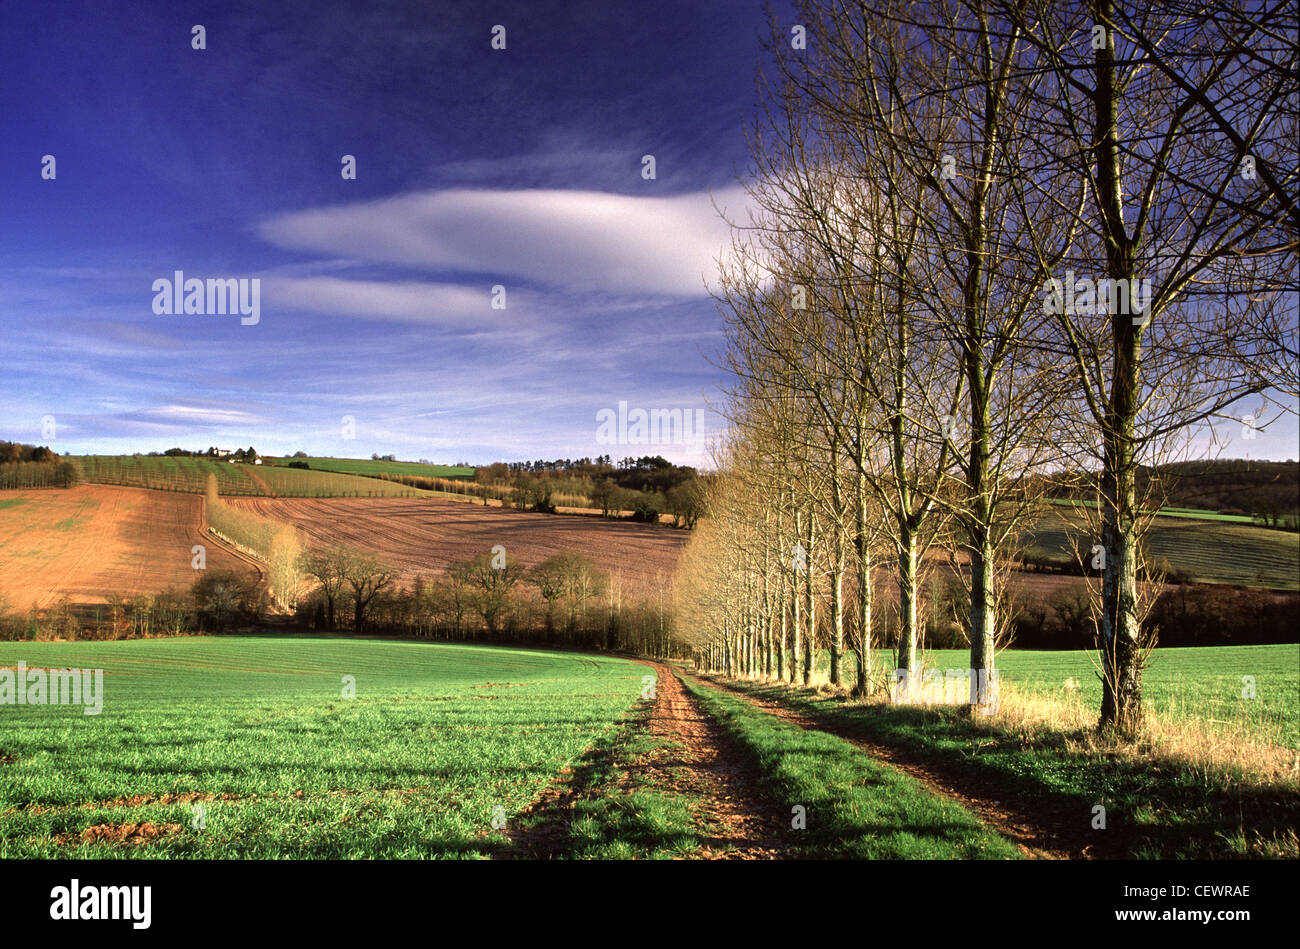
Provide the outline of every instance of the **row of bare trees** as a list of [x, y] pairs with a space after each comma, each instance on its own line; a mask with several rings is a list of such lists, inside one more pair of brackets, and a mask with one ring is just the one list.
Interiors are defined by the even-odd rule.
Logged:
[[906, 700], [919, 686], [918, 636], [924, 568], [945, 554], [965, 583], [973, 706], [990, 705], [1007, 565], [1050, 473], [1068, 467], [1093, 472], [1095, 518], [1088, 555], [1098, 570], [1096, 615], [1104, 685], [1101, 725], [1131, 732], [1141, 723], [1141, 667], [1152, 642], [1143, 629], [1139, 565], [1146, 498], [1138, 497], [1138, 468], [1184, 450], [1253, 399], [1292, 411], [1296, 392], [1297, 143], [1300, 139], [1300, 89], [1295, 16], [1276, 2], [1124, 4], [1110, 0], [890, 0], [870, 5], [839, 0], [804, 0], [792, 25], [773, 22], [770, 66], [760, 74], [760, 110], [751, 130], [748, 220], [739, 221], [716, 296], [728, 327], [730, 437], [681, 581], [682, 624], [696, 631], [696, 656], [713, 665], [808, 681], [821, 640], [829, 647], [831, 682], [843, 685], [845, 648], [857, 652], [855, 691], [871, 691], [877, 579], [888, 572], [896, 624], [895, 696]]

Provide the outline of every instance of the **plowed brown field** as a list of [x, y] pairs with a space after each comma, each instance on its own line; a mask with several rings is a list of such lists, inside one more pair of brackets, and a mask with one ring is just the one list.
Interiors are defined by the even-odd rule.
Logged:
[[90, 484], [64, 489], [0, 492], [0, 594], [14, 610], [49, 607], [65, 595], [74, 603], [103, 603], [111, 593], [126, 596], [170, 590], [187, 591], [195, 580], [191, 549], [196, 543], [205, 545], [207, 569], [258, 571], [252, 563], [205, 534], [201, 496], [133, 488]]
[[323, 499], [228, 497], [230, 505], [295, 525], [314, 546], [342, 543], [374, 551], [400, 568], [404, 585], [412, 583], [417, 576], [439, 574], [450, 561], [491, 551], [494, 545], [503, 545], [511, 561], [530, 567], [559, 552], [585, 553], [618, 580], [622, 594], [637, 597], [667, 589], [680, 554], [690, 533], [661, 526], [604, 520], [597, 517], [533, 514], [437, 498], [343, 498]]

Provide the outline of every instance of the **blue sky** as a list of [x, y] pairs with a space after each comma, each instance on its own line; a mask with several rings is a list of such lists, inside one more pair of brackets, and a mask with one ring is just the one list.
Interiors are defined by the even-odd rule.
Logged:
[[[751, 109], [766, 12], [757, 0], [640, 3], [132, 2], [7, 2], [0, 14], [0, 328], [5, 344], [0, 435], [76, 453], [255, 444], [259, 450], [364, 457], [376, 452], [447, 462], [658, 453], [687, 464], [707, 459], [707, 438], [656, 446], [605, 445], [597, 441], [597, 412], [619, 406], [704, 412], [706, 432], [718, 432], [720, 320], [705, 288], [728, 233], [717, 207], [741, 211], [737, 177], [747, 161], [741, 120]], [[189, 277], [260, 278], [261, 320], [246, 327], [236, 315], [156, 315], [152, 283], [179, 270]], [[1233, 437], [1228, 456], [1296, 457], [1293, 419], [1247, 443]], [[206, 50], [190, 48], [195, 23], [206, 29]], [[490, 48], [496, 24], [506, 27], [506, 50]], [[56, 179], [40, 177], [44, 155], [56, 157]], [[340, 175], [344, 154], [356, 158], [356, 180]], [[495, 285], [506, 287], [506, 309], [490, 308]], [[655, 156], [655, 180], [641, 176], [645, 154]]]
[[[728, 233], [713, 204], [737, 205], [736, 176], [746, 161], [741, 119], [751, 106], [764, 14], [760, 3], [296, 3], [10, 3], [0, 11], [4, 144], [0, 151], [0, 322], [7, 348], [0, 436], [52, 443], [56, 450], [112, 452], [253, 443], [262, 451], [368, 456], [372, 451], [445, 461], [651, 453], [649, 449], [598, 444], [596, 413], [618, 406], [706, 411], [707, 429], [716, 431], [718, 316], [704, 286]], [[178, 270], [188, 277], [260, 277], [261, 317], [254, 327], [228, 315], [156, 315], [152, 283]], [[653, 447], [675, 460], [702, 460], [703, 442]], [[192, 25], [206, 28], [206, 50], [191, 49]], [[496, 24], [506, 26], [506, 50], [490, 48]], [[506, 287], [506, 309], [491, 309], [493, 286]], [[55, 180], [40, 178], [45, 154], [55, 155]], [[357, 178], [343, 180], [341, 159], [356, 157]], [[655, 156], [655, 180], [641, 176], [645, 154]], [[55, 439], [42, 438], [43, 417], [54, 416]]]

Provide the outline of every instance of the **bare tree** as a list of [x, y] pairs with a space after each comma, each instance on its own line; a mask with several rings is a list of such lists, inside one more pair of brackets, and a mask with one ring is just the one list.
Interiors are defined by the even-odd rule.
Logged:
[[364, 629], [367, 610], [378, 596], [393, 586], [399, 573], [394, 566], [369, 552], [355, 549], [344, 549], [340, 573], [350, 590], [354, 609], [354, 632], [360, 634]]
[[565, 596], [567, 588], [567, 572], [561, 556], [557, 555], [546, 560], [530, 569], [527, 574], [528, 581], [537, 588], [546, 605], [546, 631], [549, 636], [555, 633], [555, 612], [558, 601]]
[[[1236, 45], [1216, 47], [1218, 4], [1177, 10], [1110, 0], [1061, 4], [1036, 2], [1003, 6], [1037, 53], [1046, 81], [1041, 84], [1037, 174], [1027, 182], [1042, 196], [1088, 194], [1079, 240], [1045, 297], [1056, 314], [1060, 343], [1068, 356], [1077, 402], [1092, 428], [1070, 433], [1071, 449], [1093, 451], [1098, 459], [1103, 567], [1100, 619], [1105, 673], [1100, 724], [1129, 734], [1141, 726], [1143, 632], [1137, 585], [1139, 518], [1136, 473], [1155, 446], [1229, 411], [1243, 397], [1266, 390], [1270, 376], [1254, 369], [1260, 354], [1287, 336], [1278, 288], [1294, 268], [1295, 232], [1273, 191], [1242, 184], [1242, 139], [1204, 107], [1207, 102], [1250, 103], [1227, 123], [1267, 131], [1294, 123], [1295, 97], [1273, 85], [1274, 72], [1251, 70], [1254, 54]], [[1030, 219], [1023, 235], [1047, 268], [1051, 252]], [[1239, 22], [1255, 22], [1260, 6], [1230, 3]], [[1260, 213], [1272, 201], [1279, 213]]]
[[[998, 604], [1004, 596], [995, 581], [1005, 573], [996, 568], [1032, 505], [1032, 480], [1023, 476], [1051, 461], [1043, 431], [1059, 391], [1031, 341], [1042, 336], [1041, 286], [1049, 271], [1019, 247], [1023, 216], [1041, 214], [1019, 187], [1023, 138], [1030, 135], [1035, 114], [1033, 52], [1016, 25], [998, 16], [985, 0], [942, 0], [924, 4], [889, 4], [869, 10], [844, 6], [821, 10], [814, 29], [829, 64], [820, 67], [820, 100], [843, 119], [836, 129], [841, 136], [870, 138], [872, 148], [861, 151], [865, 162], [878, 164], [891, 188], [921, 195], [911, 206], [924, 263], [908, 272], [919, 309], [917, 332], [937, 340], [919, 356], [947, 367], [929, 377], [940, 386], [965, 387], [964, 411], [915, 422], [951, 446], [956, 478], [934, 496], [956, 516], [968, 567], [966, 631], [971, 645], [972, 702], [991, 705]], [[1048, 264], [1058, 261], [1070, 246], [1075, 225], [1067, 215], [1052, 233], [1049, 224], [1040, 225], [1042, 241], [1056, 249]], [[942, 411], [942, 394], [936, 390], [929, 399]]]
[[348, 558], [347, 548], [337, 545], [326, 549], [310, 549], [301, 554], [299, 560], [299, 570], [318, 581], [326, 606], [326, 622], [330, 629], [336, 628], [336, 602], [345, 582], [345, 571]]
[[496, 566], [492, 553], [482, 553], [470, 559], [454, 562], [448, 566], [448, 573], [472, 591], [471, 604], [482, 618], [489, 634], [494, 636], [499, 632], [501, 619], [509, 609], [515, 587], [524, 575], [524, 568], [511, 560]]

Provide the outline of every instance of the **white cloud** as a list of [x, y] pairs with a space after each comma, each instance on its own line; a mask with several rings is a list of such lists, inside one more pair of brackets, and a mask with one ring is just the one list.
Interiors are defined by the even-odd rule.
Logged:
[[486, 284], [480, 289], [441, 283], [348, 280], [334, 277], [316, 276], [312, 277], [263, 277], [268, 299], [275, 305], [322, 312], [411, 322], [472, 327], [486, 323], [492, 316], [490, 286]]
[[[714, 206], [714, 198], [703, 192], [669, 198], [637, 197], [591, 191], [457, 189], [410, 194], [367, 203], [286, 213], [262, 222], [260, 234], [281, 247], [429, 269], [493, 275], [492, 283], [524, 278], [577, 291], [593, 290], [691, 297], [705, 295], [705, 280], [715, 282], [716, 260], [730, 241], [729, 228]], [[744, 193], [736, 187], [716, 194], [717, 205], [733, 217], [743, 220]]]
[[145, 410], [139, 413], [139, 417], [162, 422], [173, 422], [198, 425], [245, 425], [260, 424], [263, 420], [257, 416], [240, 410], [207, 408], [175, 404], [171, 404]]

